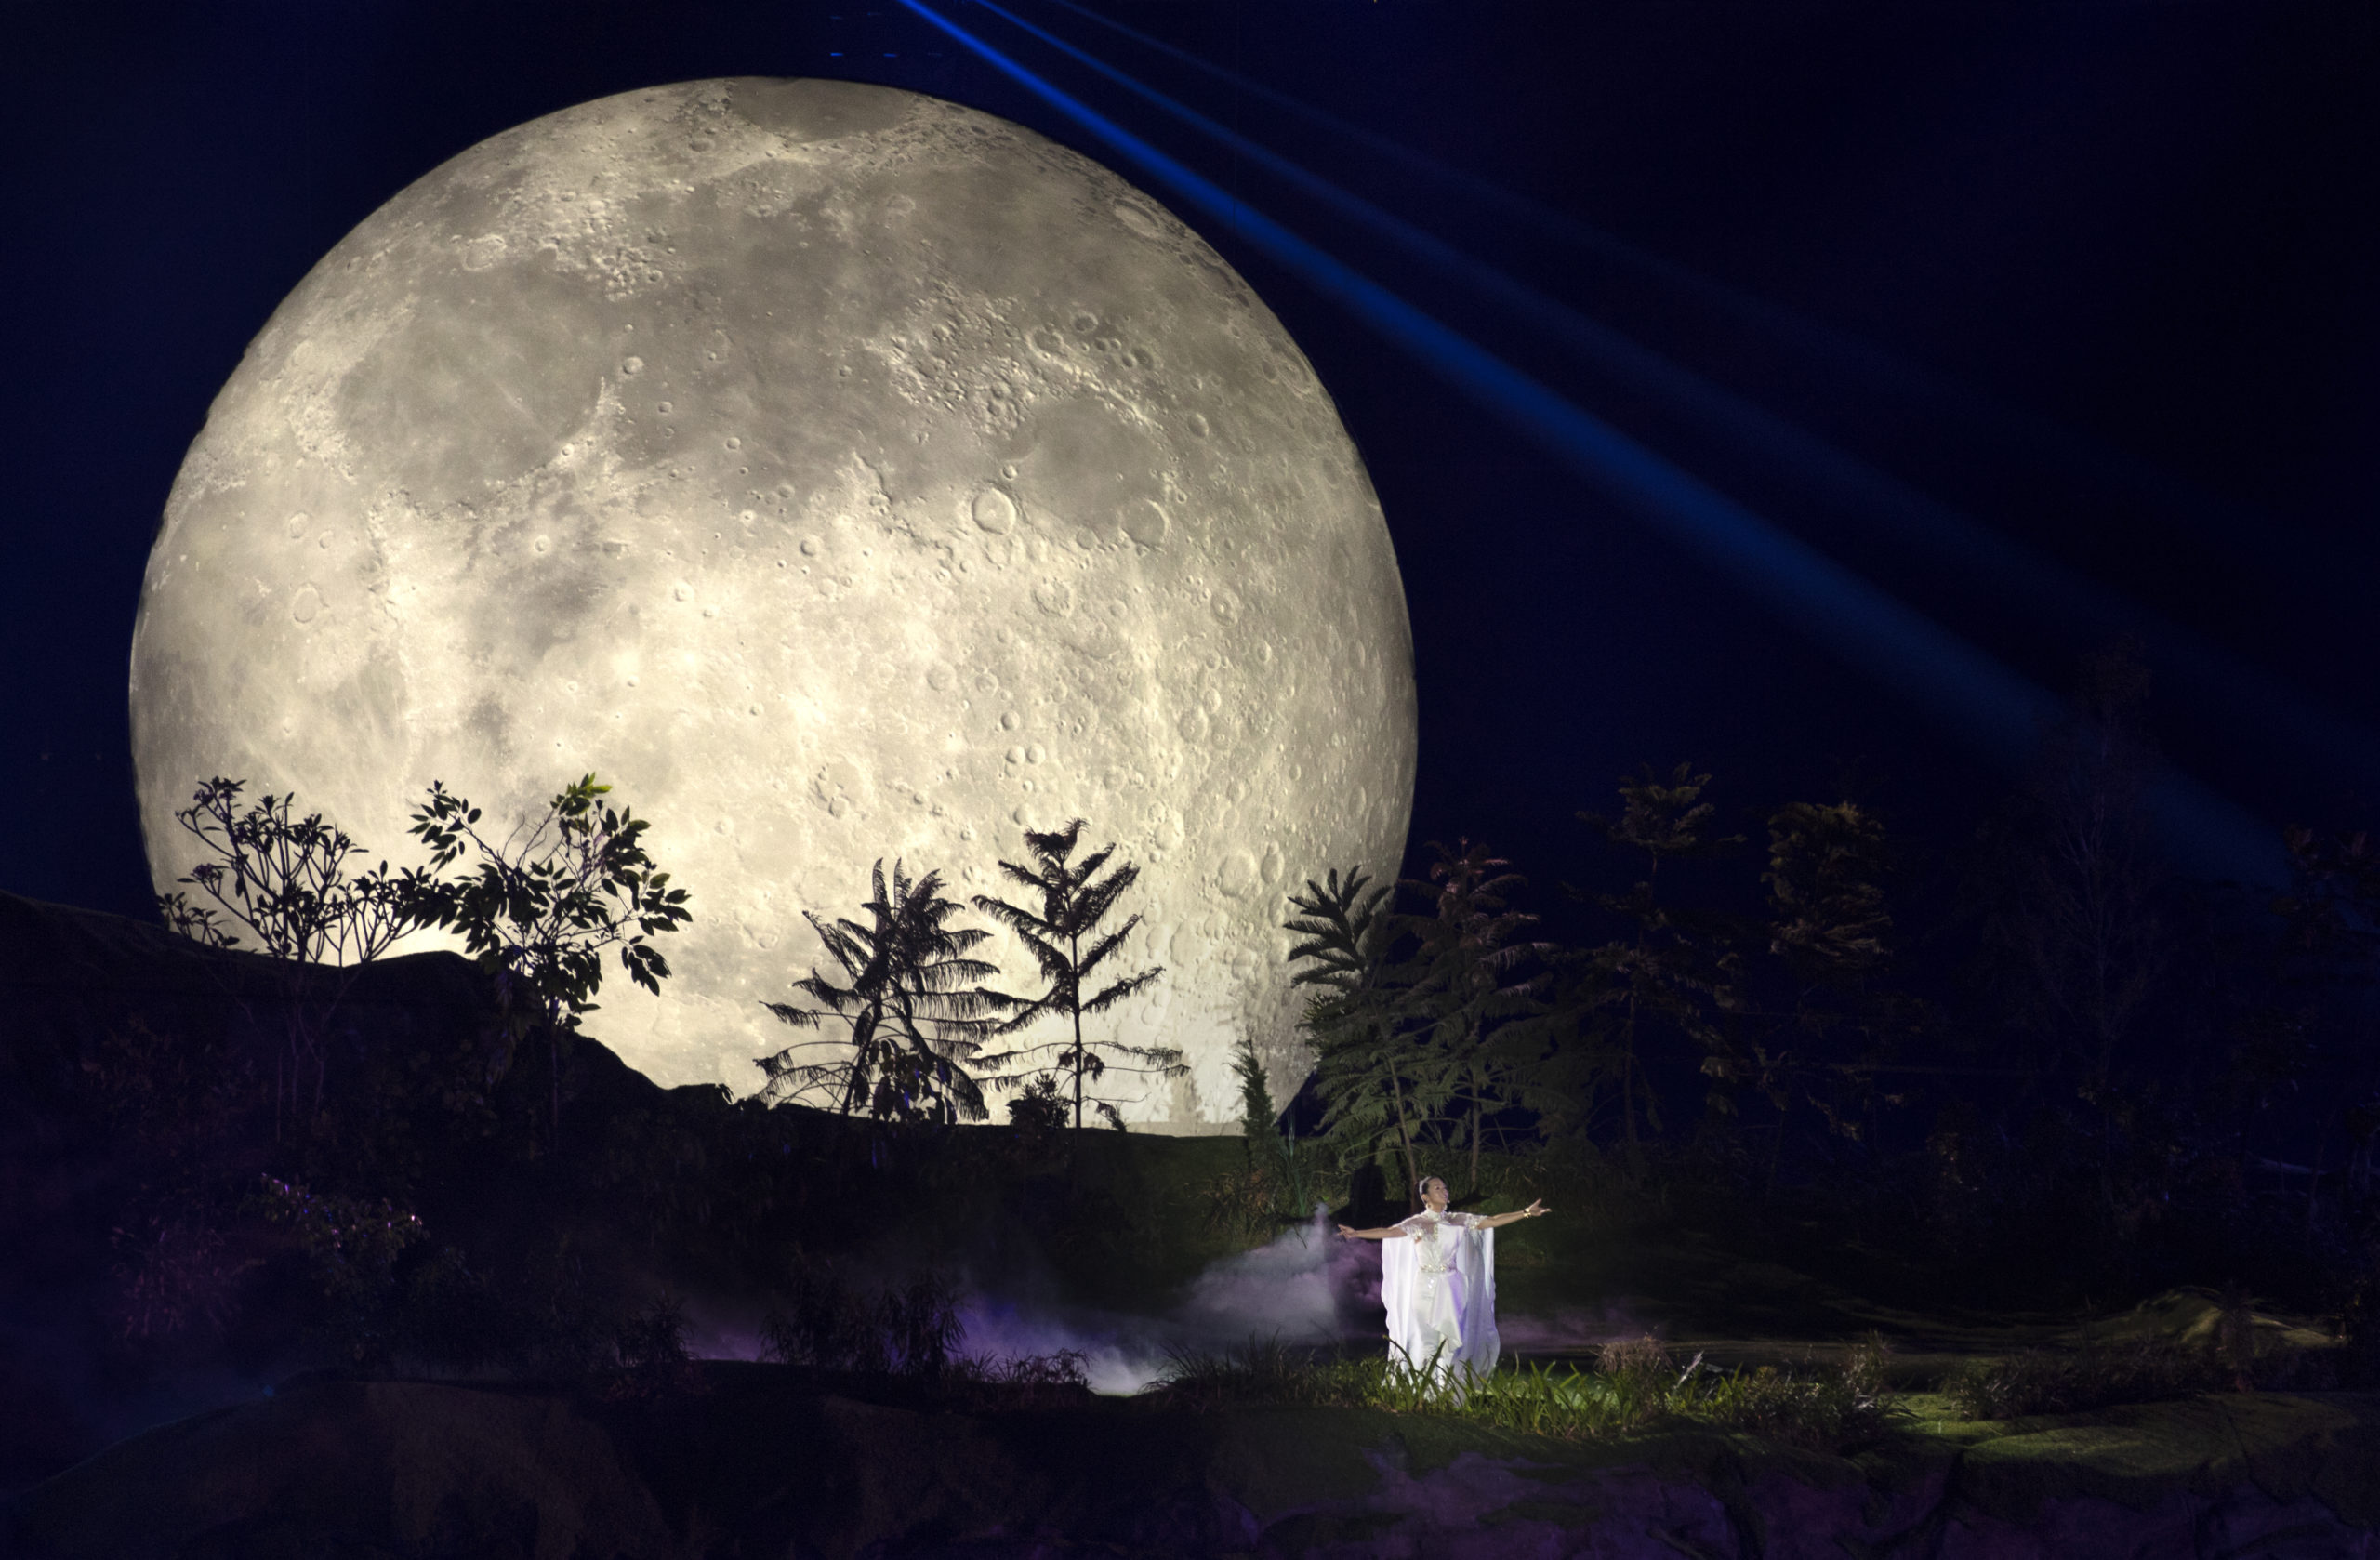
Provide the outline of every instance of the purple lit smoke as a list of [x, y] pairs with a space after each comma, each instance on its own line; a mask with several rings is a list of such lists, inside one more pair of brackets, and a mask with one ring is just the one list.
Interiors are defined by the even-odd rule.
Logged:
[[1338, 1241], [1319, 1210], [1312, 1223], [1288, 1230], [1265, 1246], [1210, 1263], [1175, 1309], [1160, 1316], [1125, 1315], [1079, 1307], [1025, 1305], [989, 1296], [971, 1296], [962, 1311], [964, 1354], [983, 1358], [1052, 1354], [1067, 1348], [1083, 1353], [1091, 1386], [1104, 1394], [1143, 1391], [1161, 1375], [1170, 1351], [1220, 1349], [1259, 1338], [1295, 1343], [1331, 1343], [1377, 1330], [1379, 1257], [1370, 1243]]

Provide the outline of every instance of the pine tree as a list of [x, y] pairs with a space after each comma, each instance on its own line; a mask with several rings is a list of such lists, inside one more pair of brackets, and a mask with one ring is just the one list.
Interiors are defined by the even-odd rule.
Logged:
[[1243, 1112], [1243, 1133], [1252, 1169], [1256, 1161], [1258, 1144], [1273, 1137], [1279, 1115], [1271, 1095], [1265, 1070], [1251, 1036], [1243, 1033], [1233, 1052], [1233, 1068], [1241, 1089]]
[[[1038, 909], [980, 894], [972, 900], [978, 909], [1004, 924], [1024, 943], [1049, 985], [1039, 997], [1022, 1000], [998, 1032], [1013, 1034], [1044, 1014], [1059, 1015], [1069, 1024], [1069, 1038], [1004, 1055], [1002, 1064], [1018, 1062], [1055, 1048], [1057, 1066], [1073, 1078], [1073, 1126], [1081, 1128], [1086, 1083], [1096, 1083], [1109, 1069], [1170, 1077], [1187, 1075], [1183, 1051], [1167, 1046], [1137, 1046], [1087, 1038], [1081, 1020], [1105, 1011], [1153, 983], [1164, 971], [1157, 966], [1117, 978], [1090, 997], [1083, 995], [1094, 973], [1115, 958], [1142, 918], [1133, 913], [1115, 931], [1102, 933], [1100, 924], [1138, 878], [1138, 867], [1126, 862], [1101, 878], [1116, 852], [1113, 843], [1072, 863], [1085, 820], [1077, 818], [1055, 832], [1025, 831], [1030, 866], [1000, 861], [1002, 875], [1038, 894]], [[1098, 1101], [1095, 1108], [1117, 1128], [1122, 1119], [1111, 1102]]]

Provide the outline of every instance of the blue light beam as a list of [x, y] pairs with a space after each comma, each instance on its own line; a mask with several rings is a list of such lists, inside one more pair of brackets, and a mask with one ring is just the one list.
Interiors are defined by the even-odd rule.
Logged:
[[2258, 527], [2252, 517], [2156, 466], [2098, 443], [2055, 421], [1992, 398], [1853, 334], [1740, 290], [1634, 245], [1610, 233], [1319, 109], [1265, 85], [1068, 0], [1046, 1], [1423, 175], [1486, 206], [1686, 294], [1699, 303], [1779, 338], [1811, 356], [1831, 359], [1898, 396], [1935, 403], [1965, 423], [1988, 425], [2006, 443], [2032, 446], [2117, 487], [2126, 487], [2188, 519], [2201, 533], [2228, 549]]
[[[1404, 249], [1612, 375], [1624, 388], [1716, 430], [1777, 469], [1797, 474], [1830, 504], [1898, 543], [1909, 544], [1964, 582], [1985, 579], [2035, 602], [2085, 633], [2105, 637], [2121, 628], [2139, 634], [2159, 658], [2225, 706], [2233, 723], [2273, 730], [2359, 773], [2380, 777], [2380, 739], [2281, 681], [2090, 580], [1990, 530], [1896, 477], [1865, 463], [1784, 418], [1707, 380], [1611, 327], [1539, 292], [1417, 225], [1368, 202], [989, 0], [972, 0], [982, 8], [1248, 160], [1367, 231]], [[1111, 22], [1134, 40], [1204, 65], [1169, 46]], [[1581, 224], [1569, 224], [1607, 248], [1618, 244]], [[1348, 127], [1348, 132], [1393, 148], [1394, 143]], [[1091, 15], [1065, 0], [1051, 0], [1071, 11]]]
[[[1603, 491], [1633, 510], [1860, 669], [1898, 692], [1953, 737], [2013, 770], [2020, 769], [2039, 734], [2063, 713], [2060, 702], [1827, 558], [1537, 382], [920, 3], [897, 0], [994, 68], [1343, 307]], [[2262, 881], [2275, 877], [2281, 851], [2271, 830], [2188, 776], [2169, 769], [2153, 789], [2152, 807], [2196, 870]]]

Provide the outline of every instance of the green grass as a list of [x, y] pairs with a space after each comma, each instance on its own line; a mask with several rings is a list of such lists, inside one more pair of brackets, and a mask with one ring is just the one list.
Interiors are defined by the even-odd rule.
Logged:
[[1606, 1346], [1593, 1367], [1519, 1361], [1484, 1376], [1466, 1368], [1450, 1377], [1421, 1363], [1383, 1358], [1319, 1360], [1274, 1341], [1258, 1340], [1219, 1355], [1177, 1354], [1157, 1391], [1167, 1400], [1194, 1409], [1252, 1405], [1368, 1408], [1394, 1413], [1447, 1417], [1500, 1430], [1572, 1441], [1606, 1439], [1688, 1424], [1739, 1431], [1793, 1447], [1836, 1451], [1878, 1439], [1897, 1422], [1880, 1339], [1866, 1340], [1841, 1365], [1718, 1369], [1698, 1355], [1682, 1367], [1657, 1341], [1647, 1337]]

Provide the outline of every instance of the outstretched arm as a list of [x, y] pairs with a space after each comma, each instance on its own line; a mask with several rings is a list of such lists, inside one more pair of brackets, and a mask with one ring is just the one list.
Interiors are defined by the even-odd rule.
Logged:
[[1405, 1237], [1408, 1233], [1400, 1226], [1391, 1226], [1364, 1230], [1356, 1230], [1341, 1223], [1338, 1227], [1342, 1239], [1363, 1239], [1382, 1240]]
[[1526, 1209], [1482, 1219], [1476, 1227], [1490, 1229], [1518, 1221], [1543, 1215], [1551, 1210], [1543, 1208], [1540, 1199], [1533, 1202]]

